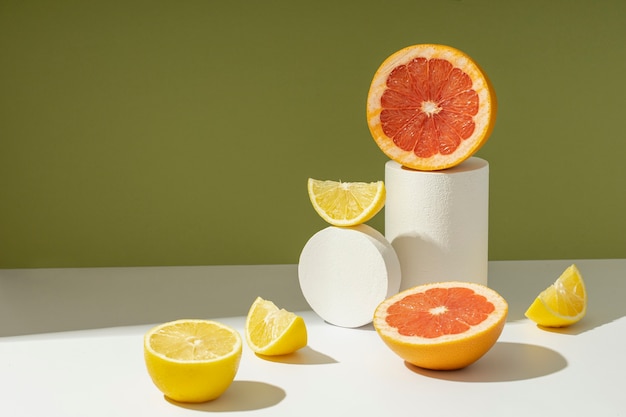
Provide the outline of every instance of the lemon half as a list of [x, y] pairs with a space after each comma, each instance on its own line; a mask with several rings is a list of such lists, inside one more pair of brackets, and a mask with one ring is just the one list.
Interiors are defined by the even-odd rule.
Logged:
[[230, 327], [214, 321], [190, 319], [183, 319], [162, 324], [151, 329], [144, 335], [144, 357], [148, 372], [157, 388], [167, 397], [176, 401], [194, 403], [205, 402], [216, 398], [226, 391], [233, 381], [238, 370], [242, 352], [242, 339], [238, 332]]

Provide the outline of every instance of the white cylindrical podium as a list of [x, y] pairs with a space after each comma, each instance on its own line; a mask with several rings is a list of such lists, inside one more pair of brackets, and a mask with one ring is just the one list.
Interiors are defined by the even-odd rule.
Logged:
[[457, 280], [473, 282], [488, 285], [488, 220], [489, 198], [489, 163], [481, 158], [472, 157], [455, 167], [440, 171], [419, 171], [406, 168], [394, 161], [387, 161], [385, 168], [385, 184], [387, 193], [385, 208], [385, 236], [395, 250], [400, 262], [402, 275], [401, 290], [425, 283]]

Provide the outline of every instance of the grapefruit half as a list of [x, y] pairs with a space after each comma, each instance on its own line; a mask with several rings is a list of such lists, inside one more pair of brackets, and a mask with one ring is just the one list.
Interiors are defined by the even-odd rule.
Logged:
[[455, 166], [471, 156], [487, 141], [495, 124], [497, 105], [495, 92], [485, 72], [464, 52], [449, 46], [432, 44], [419, 44], [404, 48], [388, 57], [375, 73], [369, 90], [367, 104], [367, 120], [370, 131], [379, 148], [390, 158], [408, 168], [427, 171], [438, 170]]
[[422, 368], [438, 370], [450, 370], [463, 368], [475, 362], [491, 349], [499, 337], [503, 329], [508, 311], [508, 304], [497, 292], [483, 285], [466, 282], [444, 282], [421, 285], [401, 292], [382, 302], [375, 311], [373, 324], [380, 337], [393, 351], [407, 362]]

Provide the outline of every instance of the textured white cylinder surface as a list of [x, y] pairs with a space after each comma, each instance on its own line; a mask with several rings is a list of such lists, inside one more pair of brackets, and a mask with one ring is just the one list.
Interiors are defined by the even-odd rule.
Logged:
[[406, 168], [394, 161], [387, 161], [385, 168], [386, 201], [385, 208], [385, 236], [395, 250], [400, 262], [402, 273], [401, 290], [425, 283], [457, 280], [479, 283], [487, 286], [488, 276], [488, 217], [489, 195], [489, 166], [487, 161], [476, 157], [472, 157], [455, 167], [441, 171], [417, 171]]
[[298, 266], [299, 283], [304, 297], [311, 307], [322, 319], [334, 325], [353, 328], [365, 325], [372, 321], [374, 312], [379, 303], [388, 297], [398, 292], [401, 278], [399, 261], [391, 245], [380, 232], [365, 224], [352, 227], [328, 227], [318, 232], [309, 239], [301, 253]]

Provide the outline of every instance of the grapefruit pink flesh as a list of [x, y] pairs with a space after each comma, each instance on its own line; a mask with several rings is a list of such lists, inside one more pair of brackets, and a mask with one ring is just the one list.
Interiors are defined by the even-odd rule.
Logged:
[[478, 113], [478, 95], [472, 88], [472, 82], [469, 76], [458, 68], [454, 68], [447, 60], [416, 58], [407, 64], [399, 66], [392, 71], [387, 81], [387, 88], [381, 99], [382, 112], [380, 117], [383, 132], [392, 139], [397, 146], [406, 151], [412, 151], [421, 158], [427, 158], [439, 153], [445, 155], [450, 154], [456, 150], [462, 141], [470, 137], [476, 127], [473, 118]]
[[485, 73], [472, 58], [458, 49], [443, 45], [429, 44], [419, 44], [404, 48], [389, 56], [380, 66], [373, 77], [367, 99], [367, 122], [372, 136], [381, 150], [391, 159], [410, 169], [430, 171], [446, 169], [460, 164], [481, 148], [490, 136], [494, 126], [497, 112], [497, 99], [492, 85]]
[[451, 287], [453, 288], [433, 288], [421, 293], [411, 294], [388, 308], [386, 320], [389, 325], [398, 329], [399, 333], [405, 336], [419, 336], [427, 338], [434, 338], [446, 335], [463, 333], [484, 321], [495, 308], [484, 296], [477, 294], [469, 288]]
[[469, 365], [481, 358], [496, 342], [504, 327], [508, 311], [508, 305], [505, 299], [492, 289], [476, 283], [450, 281], [420, 285], [403, 291], [386, 299], [376, 308], [373, 323], [378, 334], [388, 347], [407, 362], [421, 368], [444, 370], [459, 369]]

